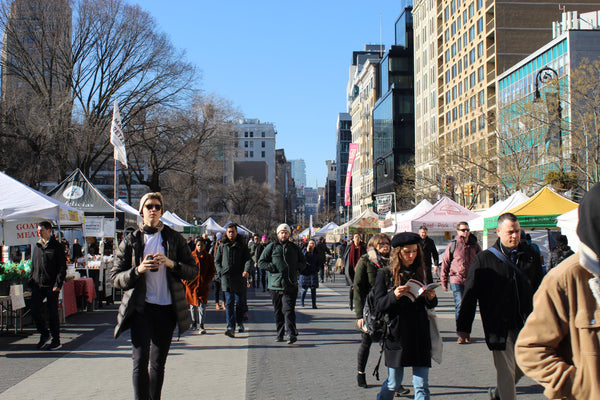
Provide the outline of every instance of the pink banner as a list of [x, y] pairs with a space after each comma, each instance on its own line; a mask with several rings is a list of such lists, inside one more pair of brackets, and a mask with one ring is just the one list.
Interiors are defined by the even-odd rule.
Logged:
[[346, 177], [345, 188], [345, 206], [351, 206], [351, 198], [350, 187], [352, 175], [353, 166], [357, 152], [358, 148], [358, 143], [349, 143], [349, 152], [348, 165]]

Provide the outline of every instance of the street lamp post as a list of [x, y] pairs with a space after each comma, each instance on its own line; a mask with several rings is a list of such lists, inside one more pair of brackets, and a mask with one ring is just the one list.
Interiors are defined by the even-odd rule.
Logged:
[[[555, 123], [558, 122], [558, 148], [559, 166], [561, 173], [563, 169], [562, 134], [561, 124], [562, 118], [562, 108], [560, 102], [560, 86], [558, 72], [552, 68], [548, 67], [544, 67], [537, 72], [535, 82], [534, 102], [541, 99], [540, 86], [541, 84], [545, 84], [555, 79], [556, 81], [556, 121], [551, 122], [551, 127], [553, 128]], [[552, 141], [552, 136], [548, 135], [546, 142]], [[546, 145], [547, 149], [550, 146]]]

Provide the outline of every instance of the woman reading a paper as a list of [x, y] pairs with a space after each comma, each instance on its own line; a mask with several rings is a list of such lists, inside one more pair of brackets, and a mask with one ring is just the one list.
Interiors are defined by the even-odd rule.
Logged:
[[425, 289], [417, 298], [410, 295], [411, 288], [407, 283], [412, 279], [420, 282], [425, 286], [432, 283], [426, 272], [422, 250], [419, 244], [420, 236], [408, 231], [394, 236], [391, 242], [392, 249], [389, 266], [378, 271], [374, 287], [378, 311], [389, 314], [388, 332], [384, 342], [385, 363], [388, 368], [388, 377], [381, 387], [378, 400], [392, 399], [397, 388], [401, 385], [404, 367], [413, 367], [413, 384], [415, 391], [415, 399], [430, 399], [428, 380], [428, 374], [431, 367], [431, 339], [427, 309], [437, 306], [437, 298], [434, 288]]

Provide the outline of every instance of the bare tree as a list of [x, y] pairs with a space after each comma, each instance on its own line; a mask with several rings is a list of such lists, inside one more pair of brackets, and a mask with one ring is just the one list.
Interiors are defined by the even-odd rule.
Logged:
[[578, 67], [572, 72], [570, 80], [571, 115], [570, 146], [571, 156], [569, 163], [572, 169], [581, 179], [585, 191], [589, 190], [591, 186], [599, 181], [600, 171], [600, 61], [584, 59]]
[[264, 232], [273, 227], [275, 218], [273, 199], [275, 195], [270, 189], [269, 185], [265, 183], [259, 184], [250, 178], [248, 179], [240, 179], [232, 185], [223, 186], [223, 206], [227, 209], [232, 220], [236, 220], [251, 229]]

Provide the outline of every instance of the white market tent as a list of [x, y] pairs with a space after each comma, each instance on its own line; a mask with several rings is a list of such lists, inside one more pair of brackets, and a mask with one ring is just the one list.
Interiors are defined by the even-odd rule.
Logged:
[[189, 225], [184, 221], [180, 221], [174, 214], [169, 211], [165, 211], [160, 219], [163, 223], [167, 225], [176, 231], [181, 232], [183, 232], [184, 228], [184, 226], [185, 226]]
[[382, 229], [382, 232], [387, 233], [391, 233], [404, 232], [396, 227], [405, 226], [405, 221], [410, 221], [415, 218], [419, 217], [431, 209], [434, 206], [426, 199], [424, 199], [416, 206], [414, 208], [407, 211], [397, 212], [395, 216], [392, 216], [392, 225], [388, 227]]
[[334, 228], [333, 232], [337, 235], [352, 234], [356, 233], [363, 234], [363, 233], [368, 234], [377, 233], [381, 231], [378, 225], [378, 214], [374, 213], [371, 209], [367, 209], [360, 214], [344, 224]]
[[449, 198], [445, 196], [434, 204], [431, 209], [427, 211], [419, 217], [408, 220], [404, 220], [401, 224], [398, 224], [397, 232], [401, 232], [408, 231], [417, 232], [420, 226], [426, 226], [430, 232], [441, 231], [454, 231], [458, 223], [462, 221], [469, 221], [478, 217], [478, 215], [455, 202]]
[[138, 224], [142, 222], [144, 220], [143, 219], [139, 213], [139, 211], [124, 201], [120, 199], [119, 199], [115, 202], [115, 206], [122, 211], [126, 212], [126, 213], [136, 217]]
[[2, 196], [0, 200], [0, 220], [2, 228], [2, 238], [5, 245], [31, 244], [37, 240], [37, 226], [27, 226], [23, 222], [37, 223], [41, 220], [51, 220], [56, 221], [58, 227], [65, 226], [81, 225], [84, 220], [84, 212], [43, 194], [0, 172], [0, 187], [2, 187]]
[[328, 231], [329, 233], [339, 226], [334, 222], [329, 222], [314, 233], [313, 237], [326, 237]]
[[[239, 234], [248, 236], [252, 236], [254, 233], [247, 228], [240, 224], [236, 224], [237, 226], [237, 230]], [[227, 227], [228, 225], [232, 223], [233, 222], [229, 221], [223, 226]]]
[[208, 233], [225, 233], [226, 231], [227, 230], [214, 221], [210, 216], [201, 226], [205, 228]]
[[529, 196], [525, 195], [522, 191], [517, 191], [507, 198], [508, 199], [498, 201], [486, 210], [479, 214], [479, 217], [473, 220], [469, 221], [469, 228], [473, 231], [484, 231], [484, 219], [488, 217], [498, 216], [511, 209], [519, 205], [528, 200], [529, 200]]
[[578, 249], [580, 242], [579, 238], [576, 232], [577, 227], [579, 219], [578, 218], [578, 207], [568, 212], [563, 214], [562, 214], [556, 218], [557, 222], [557, 226], [561, 229], [561, 233], [567, 236], [568, 242], [572, 250], [576, 252]]

